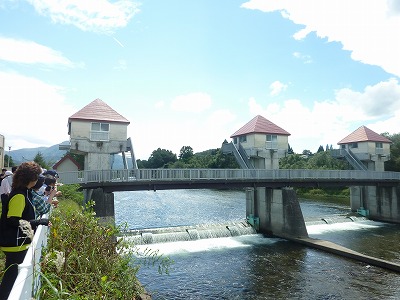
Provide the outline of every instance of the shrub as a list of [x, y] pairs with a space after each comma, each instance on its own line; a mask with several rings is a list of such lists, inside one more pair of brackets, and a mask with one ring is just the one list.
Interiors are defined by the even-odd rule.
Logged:
[[53, 211], [51, 219], [52, 225], [48, 242], [48, 247], [45, 252], [42, 261], [41, 268], [44, 278], [39, 295], [41, 299], [134, 299], [144, 291], [136, 277], [139, 266], [132, 266], [133, 257], [127, 253], [123, 255], [118, 254], [118, 250], [122, 250], [126, 245], [117, 242], [115, 237], [119, 230], [110, 226], [103, 226], [99, 224], [97, 218], [93, 218], [92, 209], [76, 210], [76, 204], [68, 200], [60, 202], [60, 208]]

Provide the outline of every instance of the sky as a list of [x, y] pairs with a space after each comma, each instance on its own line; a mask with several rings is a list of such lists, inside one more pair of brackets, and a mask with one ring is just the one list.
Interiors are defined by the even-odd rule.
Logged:
[[224, 140], [231, 141], [230, 136], [257, 115], [261, 115], [290, 133], [289, 144], [297, 154], [306, 149], [316, 153], [320, 145], [336, 148], [339, 141], [363, 125], [378, 133], [400, 134], [400, 1], [394, 0], [291, 0], [191, 0], [114, 1], [96, 0], [0, 0], [0, 134], [5, 135], [5, 148], [13, 150], [55, 145], [69, 140], [67, 125], [69, 117], [98, 97], [131, 122], [127, 133], [132, 140], [136, 158], [146, 161], [157, 148], [169, 150], [178, 155], [182, 146], [191, 146], [195, 153], [220, 147]]

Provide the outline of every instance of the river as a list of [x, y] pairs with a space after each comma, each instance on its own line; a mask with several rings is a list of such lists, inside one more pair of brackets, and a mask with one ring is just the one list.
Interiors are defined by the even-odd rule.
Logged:
[[[400, 299], [400, 274], [383, 269], [276, 238], [267, 238], [260, 234], [254, 234], [234, 237], [145, 245], [174, 260], [167, 274], [159, 275], [156, 267], [140, 267], [138, 278], [152, 295], [153, 299], [322, 299]], [[191, 190], [175, 190], [173, 191], [158, 191], [122, 192], [115, 193], [115, 215], [117, 224], [127, 224], [129, 229], [137, 229], [195, 225], [202, 224], [220, 224], [243, 221], [245, 217], [245, 191]], [[310, 237], [328, 240], [362, 253], [391, 261], [400, 263], [400, 226], [365, 220], [359, 218], [353, 223], [342, 217], [351, 211], [346, 203], [339, 204], [334, 201], [320, 201], [299, 199]], [[321, 218], [325, 218], [331, 224], [322, 224]]]

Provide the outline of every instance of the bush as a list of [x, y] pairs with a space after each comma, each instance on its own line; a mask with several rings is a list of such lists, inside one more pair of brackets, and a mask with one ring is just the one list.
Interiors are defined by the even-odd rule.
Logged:
[[38, 296], [42, 299], [134, 299], [144, 290], [135, 276], [139, 268], [132, 265], [133, 257], [128, 252], [123, 255], [117, 254], [128, 246], [122, 242], [118, 243], [115, 237], [119, 230], [110, 226], [103, 226], [99, 224], [97, 218], [93, 217], [92, 209], [77, 210], [78, 206], [75, 202], [68, 200], [60, 201], [58, 209], [53, 211], [51, 219], [52, 224], [47, 248], [42, 259], [41, 268], [43, 275], [42, 286]]

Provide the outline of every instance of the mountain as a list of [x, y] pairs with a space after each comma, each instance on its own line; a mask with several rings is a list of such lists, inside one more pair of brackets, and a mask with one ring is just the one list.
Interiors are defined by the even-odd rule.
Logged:
[[[59, 144], [48, 147], [27, 148], [15, 150], [10, 151], [10, 155], [15, 164], [19, 164], [25, 161], [32, 161], [36, 155], [40, 152], [42, 155], [45, 161], [52, 165], [54, 164], [64, 156], [67, 151], [63, 150], [59, 150]], [[69, 142], [63, 142], [64, 144]], [[6, 154], [9, 155], [8, 151]]]
[[[15, 164], [18, 165], [25, 161], [32, 161], [39, 151], [42, 155], [44, 160], [49, 163], [50, 166], [54, 165], [57, 162], [66, 154], [67, 150], [59, 150], [59, 144], [68, 144], [70, 141], [67, 141], [48, 147], [27, 148], [15, 150], [10, 151], [10, 155]], [[111, 157], [112, 167], [114, 169], [124, 169], [123, 164], [122, 155], [118, 154], [120, 155], [115, 155]], [[129, 164], [131, 168], [132, 163], [128, 160]], [[8, 151], [5, 153], [8, 155]]]

